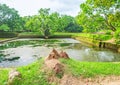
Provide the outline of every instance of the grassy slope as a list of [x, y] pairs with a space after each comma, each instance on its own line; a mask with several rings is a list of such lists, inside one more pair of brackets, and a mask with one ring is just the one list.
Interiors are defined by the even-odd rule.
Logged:
[[[45, 78], [45, 73], [41, 71], [42, 63], [43, 65], [43, 60], [40, 60], [36, 62], [27, 66], [25, 66], [17, 68], [17, 69], [22, 75], [22, 80], [20, 81], [15, 81], [13, 85], [48, 85], [48, 83], [46, 79]], [[6, 85], [7, 83], [8, 78], [8, 74], [11, 69], [12, 68], [8, 69], [2, 69], [1, 67], [0, 72], [0, 85]]]
[[0, 85], [6, 85], [7, 83], [8, 77], [8, 73], [9, 69], [4, 69], [0, 68]]
[[[72, 59], [68, 60], [67, 58], [67, 60], [61, 59], [60, 61], [66, 65], [66, 69], [67, 69], [66, 73], [70, 73], [75, 76], [80, 77], [78, 76], [89, 77], [101, 76], [112, 75], [120, 75], [120, 63], [112, 63], [108, 62], [104, 63], [100, 62], [80, 62]], [[20, 81], [15, 81], [14, 85], [49, 85], [46, 79], [46, 77], [49, 75], [45, 75], [45, 73], [40, 70], [42, 70], [43, 60], [44, 59], [40, 60], [30, 65], [22, 67], [17, 68], [17, 70], [21, 72], [22, 76], [22, 80]], [[8, 72], [11, 70], [9, 69], [0, 69], [0, 85], [6, 85], [8, 77]]]
[[69, 59], [71, 60], [63, 60], [62, 58], [61, 62], [67, 65], [68, 69], [69, 72], [70, 70], [72, 74], [76, 76], [91, 77], [99, 76], [114, 75], [120, 75], [120, 70], [119, 72], [120, 68], [120, 63], [105, 62], [80, 62], [75, 60]]

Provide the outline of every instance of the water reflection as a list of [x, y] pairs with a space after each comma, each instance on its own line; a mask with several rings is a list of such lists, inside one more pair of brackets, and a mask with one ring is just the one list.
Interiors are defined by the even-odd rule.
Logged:
[[48, 56], [48, 55], [53, 48], [55, 48], [59, 51], [63, 50], [67, 52], [70, 57], [76, 59], [76, 60], [93, 62], [105, 62], [120, 61], [120, 56], [119, 54], [106, 49], [97, 49], [91, 48], [85, 45], [84, 45], [78, 41], [73, 39], [58, 39], [60, 40], [54, 39], [50, 40], [38, 39], [35, 40], [31, 39], [23, 40], [25, 39], [17, 39], [19, 40], [14, 40], [16, 41], [6, 43], [0, 46], [0, 67], [13, 67], [27, 65], [42, 57], [44, 57]]

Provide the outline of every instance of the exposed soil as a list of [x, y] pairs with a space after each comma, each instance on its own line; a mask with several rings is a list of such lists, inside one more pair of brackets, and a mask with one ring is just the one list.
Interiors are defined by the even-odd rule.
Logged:
[[113, 38], [104, 42], [115, 43], [115, 39]]
[[110, 76], [104, 77], [100, 76], [102, 77], [92, 78], [86, 78], [78, 77], [74, 77], [70, 75], [65, 74], [60, 80], [59, 78], [54, 76], [50, 76], [48, 79], [49, 83], [53, 83], [54, 81], [55, 85], [120, 85], [120, 76]]
[[[73, 76], [69, 73], [63, 73], [65, 74], [61, 77], [63, 78], [59, 78], [54, 74], [48, 76], [48, 82], [51, 83], [55, 83], [55, 85], [120, 85], [120, 76], [104, 76], [106, 77], [102, 76], [101, 76], [93, 78], [89, 78], [77, 77]], [[47, 65], [51, 67], [57, 62], [60, 62], [55, 60], [55, 59], [50, 60], [48, 63], [47, 61]]]
[[90, 78], [80, 78], [82, 77], [77, 78], [69, 75], [64, 75], [62, 79], [60, 81], [60, 85], [120, 85], [120, 76], [112, 76], [104, 77]]

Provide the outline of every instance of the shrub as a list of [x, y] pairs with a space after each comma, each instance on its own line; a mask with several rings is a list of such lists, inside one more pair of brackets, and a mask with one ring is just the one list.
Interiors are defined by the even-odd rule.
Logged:
[[105, 34], [107, 35], [111, 35], [112, 33], [112, 31], [111, 30], [107, 30]]
[[97, 40], [104, 40], [102, 41], [107, 40], [108, 40], [112, 38], [112, 35], [103, 35], [99, 34], [101, 35], [94, 35], [94, 39]]
[[0, 38], [10, 38], [17, 37], [17, 33], [15, 32], [0, 32]]

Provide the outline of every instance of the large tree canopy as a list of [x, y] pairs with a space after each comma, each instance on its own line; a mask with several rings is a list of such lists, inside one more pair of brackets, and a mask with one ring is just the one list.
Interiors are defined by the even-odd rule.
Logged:
[[83, 26], [85, 28], [84, 31], [94, 32], [98, 31], [102, 29], [108, 29], [114, 31], [118, 30], [119, 28], [120, 30], [120, 0], [87, 0], [86, 2], [80, 5], [81, 10], [78, 16], [77, 15], [77, 20], [79, 24]]
[[70, 16], [64, 15], [60, 15], [60, 14], [56, 12], [50, 13], [50, 9], [46, 9], [45, 7], [45, 9], [41, 8], [39, 11], [38, 15], [33, 16], [31, 17], [27, 17], [23, 19], [27, 20], [26, 23], [26, 28], [30, 29], [32, 31], [41, 31], [41, 33], [42, 33], [46, 36], [48, 36], [50, 33], [55, 32], [81, 32], [82, 28], [83, 27], [81, 27], [77, 24], [75, 19], [73, 19], [75, 18]]
[[18, 13], [14, 8], [10, 8], [6, 5], [4, 4], [0, 4], [0, 25], [1, 27], [4, 23], [5, 24], [10, 28], [9, 31], [15, 31], [23, 29], [22, 28], [22, 21]]

